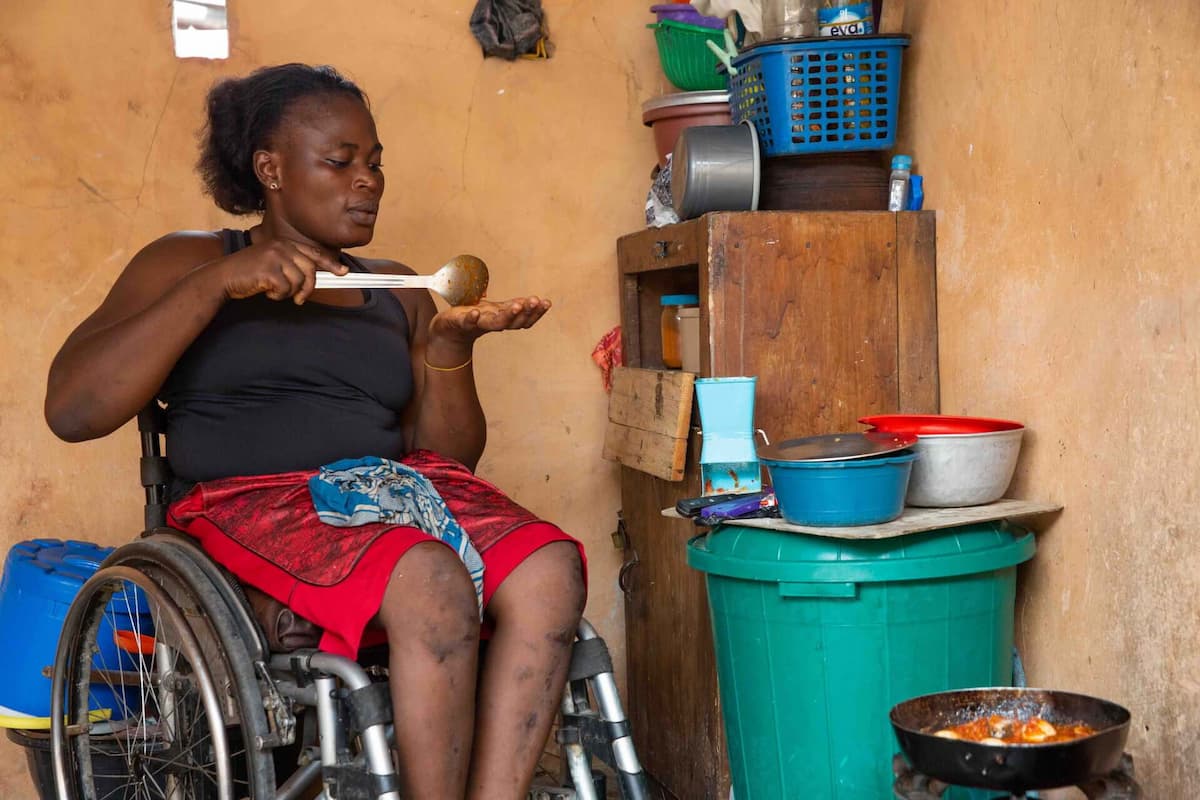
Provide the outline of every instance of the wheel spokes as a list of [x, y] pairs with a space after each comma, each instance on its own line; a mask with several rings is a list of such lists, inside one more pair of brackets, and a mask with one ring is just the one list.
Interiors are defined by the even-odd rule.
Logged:
[[[92, 592], [76, 646], [68, 662], [72, 679], [66, 709], [68, 751], [73, 754], [74, 782], [86, 800], [188, 800], [195, 798], [233, 798], [230, 760], [247, 756], [244, 748], [231, 752], [209, 668], [202, 659], [215, 657], [201, 652], [184, 616], [160, 587], [133, 570], [114, 568], [108, 571], [137, 574], [148, 584], [140, 594], [146, 597], [149, 613], [139, 609], [139, 582], [115, 576]], [[101, 720], [90, 709], [108, 709]]]

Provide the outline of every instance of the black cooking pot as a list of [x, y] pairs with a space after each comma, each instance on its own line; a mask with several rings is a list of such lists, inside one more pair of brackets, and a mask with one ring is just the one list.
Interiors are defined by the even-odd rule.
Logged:
[[[902, 751], [917, 772], [950, 784], [1020, 793], [1031, 790], [1080, 785], [1117, 770], [1128, 734], [1130, 711], [1112, 702], [1080, 694], [1039, 689], [985, 688], [943, 692], [914, 698], [894, 706], [889, 716]], [[955, 740], [934, 736], [937, 731], [992, 715], [1023, 720], [1039, 716], [1054, 725], [1085, 724], [1096, 730], [1095, 734], [1070, 741], [1044, 744], [987, 745], [965, 740]]]

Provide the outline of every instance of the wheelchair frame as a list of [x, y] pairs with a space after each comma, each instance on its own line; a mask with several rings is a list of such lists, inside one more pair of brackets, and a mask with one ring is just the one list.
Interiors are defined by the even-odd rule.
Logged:
[[[56, 792], [60, 800], [98, 800], [91, 742], [113, 742], [131, 770], [138, 769], [164, 800], [195, 800], [171, 770], [183, 756], [169, 710], [182, 700], [180, 686], [196, 690], [193, 712], [206, 716], [209, 742], [202, 749], [213, 757], [215, 800], [245, 800], [234, 792], [230, 737], [240, 736], [246, 767], [244, 781], [250, 800], [297, 800], [321, 780], [320, 800], [401, 800], [392, 754], [392, 709], [385, 668], [369, 670], [354, 660], [310, 649], [274, 653], [239, 584], [186, 535], [166, 526], [167, 490], [171, 474], [160, 442], [166, 431], [163, 411], [154, 401], [138, 414], [141, 482], [145, 491], [145, 529], [138, 540], [117, 548], [84, 585], [68, 611], [52, 669], [51, 751]], [[617, 691], [606, 644], [587, 621], [581, 619], [572, 651], [557, 732], [564, 763], [561, 787], [534, 787], [528, 796], [537, 800], [600, 800], [593, 765], [597, 759], [615, 772], [623, 800], [646, 800], [647, 788]], [[98, 631], [111, 598], [132, 583], [154, 602], [175, 642], [170, 646], [156, 641], [151, 652], [136, 656], [147, 672], [96, 668]], [[154, 695], [157, 719], [148, 720], [145, 706], [134, 724], [92, 720], [89, 695], [99, 675], [124, 688], [144, 677]], [[298, 768], [281, 783], [276, 782], [274, 753], [299, 746]], [[142, 759], [119, 750], [132, 731], [153, 745], [155, 757]], [[182, 657], [187, 675], [176, 668]]]

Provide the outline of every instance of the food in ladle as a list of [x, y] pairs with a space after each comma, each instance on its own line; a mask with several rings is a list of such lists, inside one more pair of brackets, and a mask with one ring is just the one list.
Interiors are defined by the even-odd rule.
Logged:
[[1097, 730], [1083, 723], [1055, 725], [1040, 717], [1023, 720], [996, 715], [991, 715], [937, 731], [933, 734], [944, 739], [965, 740], [992, 745], [1023, 744], [1043, 744], [1069, 741], [1095, 734]]
[[489, 281], [489, 274], [486, 264], [479, 258], [469, 255], [460, 255], [453, 258], [433, 276], [434, 280], [430, 288], [445, 298], [453, 305], [477, 305], [486, 294]]

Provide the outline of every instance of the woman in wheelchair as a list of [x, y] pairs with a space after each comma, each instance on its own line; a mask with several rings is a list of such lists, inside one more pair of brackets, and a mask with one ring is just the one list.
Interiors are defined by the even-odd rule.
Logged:
[[[522, 508], [472, 473], [485, 445], [485, 423], [472, 372], [475, 342], [486, 333], [530, 328], [551, 308], [549, 300], [532, 296], [439, 310], [426, 290], [313, 288], [317, 272], [412, 273], [396, 261], [358, 258], [345, 251], [371, 242], [383, 192], [382, 146], [363, 92], [331, 68], [288, 64], [219, 83], [209, 92], [199, 169], [206, 190], [222, 211], [262, 217], [246, 231], [174, 232], [147, 245], [128, 263], [103, 302], [65, 341], [50, 370], [45, 410], [50, 427], [62, 440], [79, 441], [106, 436], [156, 398], [166, 409], [168, 457], [174, 477], [169, 519], [239, 579], [322, 628], [321, 649], [352, 658], [363, 645], [386, 640], [402, 793], [405, 798], [516, 799], [526, 793], [564, 688], [571, 642], [585, 602], [584, 556], [579, 542]], [[480, 665], [480, 630], [490, 641]]]

